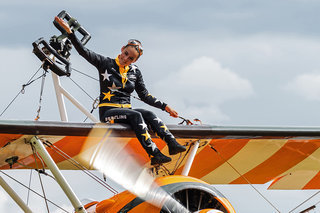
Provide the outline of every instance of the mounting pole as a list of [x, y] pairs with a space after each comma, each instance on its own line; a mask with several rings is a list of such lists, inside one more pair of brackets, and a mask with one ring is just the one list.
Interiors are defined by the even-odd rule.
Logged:
[[53, 72], [52, 73], [52, 77], [54, 85], [56, 95], [57, 99], [58, 105], [61, 121], [68, 121], [68, 118], [66, 109], [62, 93], [60, 91], [61, 86], [59, 77], [58, 76], [58, 75]]
[[69, 93], [62, 87], [60, 83], [59, 76], [52, 72], [52, 75], [58, 104], [60, 115], [62, 121], [68, 121], [66, 109], [63, 97], [64, 96], [69, 99], [70, 102], [75, 106], [90, 119], [94, 122], [98, 122], [100, 121], [96, 118], [87, 110]]
[[200, 140], [198, 140], [194, 142], [192, 146], [191, 150], [186, 161], [185, 165], [181, 174], [181, 175], [188, 176], [190, 170], [192, 165], [198, 149], [200, 142]]
[[58, 183], [72, 204], [75, 209], [75, 212], [80, 213], [86, 213], [86, 211], [80, 201], [72, 190], [57, 166], [45, 148], [42, 142], [35, 136], [31, 138], [30, 142], [36, 149], [52, 173]]
[[32, 211], [30, 209], [23, 201], [15, 192], [5, 181], [0, 175], [0, 184], [2, 187], [10, 196], [17, 204], [25, 213], [32, 213]]

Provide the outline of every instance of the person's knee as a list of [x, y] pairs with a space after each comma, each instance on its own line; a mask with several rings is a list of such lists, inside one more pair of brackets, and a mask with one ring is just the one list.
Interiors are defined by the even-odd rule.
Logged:
[[141, 113], [137, 111], [134, 111], [128, 115], [128, 119], [133, 122], [135, 122], [133, 123], [139, 122], [143, 120], [143, 117]]
[[140, 111], [145, 119], [153, 119], [157, 117], [155, 113], [151, 111], [147, 110], [142, 110]]

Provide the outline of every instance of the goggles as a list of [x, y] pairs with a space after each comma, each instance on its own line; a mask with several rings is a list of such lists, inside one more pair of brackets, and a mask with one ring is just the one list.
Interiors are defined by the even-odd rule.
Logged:
[[139, 55], [139, 58], [143, 53], [143, 48], [140, 41], [139, 41], [135, 39], [130, 39], [129, 41], [128, 39], [128, 44], [125, 46], [133, 46], [137, 51]]

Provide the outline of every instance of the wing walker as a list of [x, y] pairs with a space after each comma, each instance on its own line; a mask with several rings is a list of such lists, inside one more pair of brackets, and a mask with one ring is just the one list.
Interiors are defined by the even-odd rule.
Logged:
[[[73, 70], [70, 60], [72, 45], [64, 29], [54, 20], [55, 26], [62, 34], [50, 38], [48, 43], [43, 37], [32, 43], [34, 53], [42, 63], [41, 67], [45, 73], [51, 72], [59, 110], [61, 121], [39, 121], [40, 106], [36, 121], [16, 121], [0, 120], [0, 184], [4, 189], [24, 212], [32, 212], [32, 208], [10, 187], [2, 177], [6, 175], [5, 171], [11, 169], [33, 169], [40, 173], [49, 175], [45, 169], [50, 170], [55, 180], [66, 195], [76, 212], [116, 213], [129, 212], [199, 212], [234, 213], [235, 211], [230, 202], [212, 184], [250, 184], [259, 194], [276, 212], [280, 212], [274, 204], [255, 188], [254, 184], [263, 184], [271, 181], [270, 189], [319, 189], [320, 167], [318, 163], [320, 146], [320, 128], [276, 127], [230, 127], [203, 125], [195, 125], [190, 120], [182, 118], [188, 125], [167, 125], [180, 144], [186, 147], [186, 151], [174, 156], [171, 162], [151, 167], [149, 158], [140, 145], [132, 130], [125, 125], [100, 123], [92, 113], [97, 103], [90, 112], [61, 85], [60, 78], [70, 78]], [[81, 202], [59, 170], [81, 170], [115, 195], [101, 201]], [[66, 21], [85, 46], [91, 37], [87, 30], [74, 18], [65, 11], [61, 11], [58, 16]], [[64, 98], [66, 98], [92, 121], [91, 122], [75, 123], [69, 122]], [[91, 170], [98, 170], [124, 187], [127, 191], [119, 192], [102, 179], [93, 174]], [[156, 135], [151, 135], [162, 153], [168, 154], [168, 149]], [[54, 206], [64, 212], [68, 212], [37, 192], [31, 191], [43, 198], [50, 213], [49, 204]], [[22, 88], [33, 82], [31, 80]]]

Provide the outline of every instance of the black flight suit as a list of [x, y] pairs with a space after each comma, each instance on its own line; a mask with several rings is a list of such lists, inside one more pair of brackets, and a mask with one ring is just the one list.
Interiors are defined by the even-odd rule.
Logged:
[[159, 100], [148, 93], [143, 80], [141, 72], [136, 65], [131, 64], [130, 66], [124, 67], [119, 64], [118, 58], [114, 59], [97, 54], [82, 45], [73, 33], [68, 36], [79, 54], [98, 69], [99, 73], [100, 89], [100, 95], [99, 114], [101, 122], [112, 122], [129, 124], [134, 131], [141, 144], [148, 154], [153, 156], [160, 151], [151, 139], [148, 131], [148, 127], [152, 129], [159, 137], [165, 141], [168, 145], [177, 143], [173, 135], [169, 131], [166, 126], [153, 112], [143, 109], [132, 109], [130, 100], [131, 98], [130, 94], [135, 90], [141, 100], [148, 104], [158, 108], [164, 110], [167, 104]]

